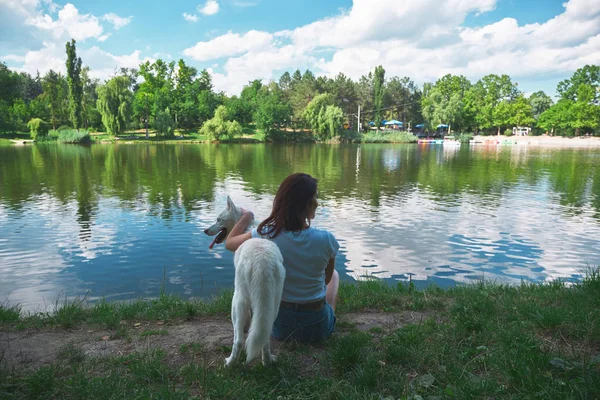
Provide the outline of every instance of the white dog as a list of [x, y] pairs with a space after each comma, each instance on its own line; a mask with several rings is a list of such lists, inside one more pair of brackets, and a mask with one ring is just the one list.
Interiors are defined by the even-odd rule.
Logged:
[[[226, 360], [226, 365], [230, 365], [238, 359], [241, 351], [244, 329], [250, 318], [250, 328], [246, 344], [246, 363], [251, 362], [262, 350], [262, 361], [264, 365], [275, 361], [275, 357], [270, 353], [270, 334], [279, 310], [285, 276], [282, 256], [276, 244], [268, 240], [252, 238], [246, 241], [239, 247], [234, 256], [235, 280], [231, 314], [234, 332], [234, 340], [231, 354]], [[242, 217], [242, 211], [236, 207], [228, 195], [227, 200], [227, 208], [219, 216], [216, 223], [204, 231], [209, 236], [216, 235], [210, 246], [221, 243], [225, 240], [235, 224]]]

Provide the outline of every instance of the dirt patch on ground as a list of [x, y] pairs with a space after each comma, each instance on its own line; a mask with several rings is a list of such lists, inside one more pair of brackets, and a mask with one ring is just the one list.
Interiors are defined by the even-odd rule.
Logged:
[[[226, 318], [201, 318], [193, 320], [169, 323], [153, 322], [127, 323], [121, 330], [113, 331], [83, 327], [74, 330], [48, 329], [25, 331], [6, 330], [0, 331], [0, 367], [22, 369], [37, 368], [54, 362], [71, 348], [79, 349], [88, 357], [125, 356], [132, 353], [154, 349], [162, 349], [166, 354], [168, 361], [176, 363], [189, 356], [189, 350], [184, 347], [201, 348], [203, 352], [212, 353], [211, 362], [218, 362], [223, 354], [228, 351], [233, 339], [233, 332], [231, 321]], [[418, 312], [384, 313], [373, 312], [343, 314], [338, 317], [339, 327], [336, 334], [343, 334], [352, 328], [363, 331], [378, 330], [387, 332], [409, 324], [419, 323], [425, 319], [426, 314]], [[282, 344], [272, 340], [272, 347], [276, 353]]]

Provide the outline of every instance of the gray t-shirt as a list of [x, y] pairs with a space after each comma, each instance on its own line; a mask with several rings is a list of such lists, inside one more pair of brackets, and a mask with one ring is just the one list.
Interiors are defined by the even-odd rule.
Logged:
[[297, 233], [282, 231], [273, 239], [259, 235], [256, 228], [251, 233], [253, 238], [264, 238], [273, 241], [279, 248], [282, 254], [286, 271], [286, 276], [283, 291], [282, 300], [295, 303], [308, 303], [316, 301], [325, 297], [326, 290], [325, 279], [325, 270], [330, 259], [335, 258], [340, 245], [330, 232], [313, 228], [309, 228]]

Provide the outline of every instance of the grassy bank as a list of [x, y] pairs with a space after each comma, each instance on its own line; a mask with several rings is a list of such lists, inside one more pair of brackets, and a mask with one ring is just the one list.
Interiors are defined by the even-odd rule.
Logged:
[[388, 132], [386, 131], [370, 131], [367, 133], [362, 135], [362, 142], [365, 143], [413, 143], [417, 142], [417, 137], [409, 132], [395, 131]]
[[[581, 283], [569, 286], [557, 281], [546, 284], [525, 284], [516, 287], [484, 283], [445, 290], [434, 288], [418, 290], [406, 285], [389, 286], [377, 281], [341, 286], [338, 327], [333, 338], [318, 347], [289, 343], [280, 345], [278, 362], [269, 368], [261, 366], [222, 368], [222, 360], [230, 350], [228, 346], [213, 346], [201, 340], [177, 343], [176, 349], [145, 346], [107, 357], [94, 357], [79, 347], [65, 342], [54, 361], [34, 369], [6, 369], [0, 373], [0, 398], [59, 398], [63, 399], [152, 398], [184, 399], [188, 398], [377, 399], [557, 398], [600, 398], [600, 274], [593, 270]], [[231, 294], [227, 292], [208, 303], [183, 301], [172, 296], [123, 304], [101, 303], [88, 307], [79, 302], [64, 303], [50, 314], [27, 315], [7, 306], [0, 308], [0, 330], [16, 336], [20, 332], [71, 332], [78, 329], [106, 329], [109, 335], [97, 341], [142, 343], [167, 338], [183, 323], [201, 327], [207, 315], [227, 326]], [[350, 322], [350, 312], [362, 312], [365, 318], [383, 313], [402, 313], [419, 316], [406, 324], [381, 324], [365, 330]], [[139, 324], [145, 320], [161, 326], [139, 332]]]

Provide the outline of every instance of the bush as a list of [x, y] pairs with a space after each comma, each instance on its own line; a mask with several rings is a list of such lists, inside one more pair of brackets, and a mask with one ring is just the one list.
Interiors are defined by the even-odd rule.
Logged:
[[43, 121], [42, 119], [38, 118], [34, 118], [29, 121], [27, 125], [30, 130], [31, 137], [34, 141], [42, 138], [45, 138], [48, 134], [48, 124]]
[[164, 112], [159, 112], [155, 120], [155, 128], [157, 132], [157, 135], [162, 136], [173, 136], [174, 132], [174, 122], [170, 115], [169, 109], [167, 107]]
[[69, 131], [73, 129], [71, 126], [61, 125], [60, 127], [56, 129], [59, 132], [65, 131]]
[[70, 129], [68, 130], [64, 130], [59, 133], [58, 140], [59, 143], [65, 143], [82, 144], [91, 143], [91, 138], [89, 132], [85, 130], [80, 130]]
[[456, 136], [457, 141], [461, 142], [462, 143], [468, 143], [473, 139], [474, 135], [471, 133], [462, 133]]
[[377, 131], [375, 132], [370, 132], [363, 135], [362, 140], [363, 143], [413, 143], [417, 141], [417, 137], [411, 133], [402, 131], [389, 133]]
[[217, 109], [213, 118], [206, 121], [200, 130], [199, 133], [206, 136], [208, 140], [226, 140], [237, 136], [241, 136], [242, 132], [242, 126], [236, 121], [227, 121], [227, 111], [226, 107], [221, 105]]
[[512, 136], [512, 130], [510, 129], [506, 129], [504, 132], [504, 136]]

